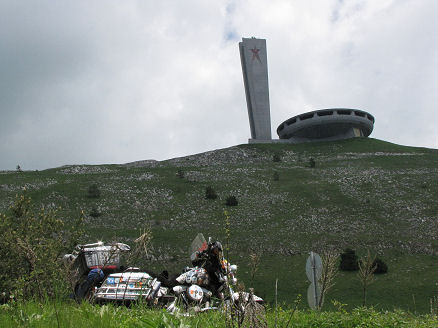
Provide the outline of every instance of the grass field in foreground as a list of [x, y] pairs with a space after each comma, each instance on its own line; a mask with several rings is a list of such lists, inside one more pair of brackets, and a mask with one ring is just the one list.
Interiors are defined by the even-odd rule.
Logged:
[[[73, 327], [77, 328], [102, 327], [108, 328], [117, 327], [175, 328], [192, 327], [226, 327], [226, 316], [219, 312], [212, 312], [200, 314], [192, 317], [175, 316], [167, 314], [162, 310], [153, 310], [140, 306], [127, 307], [107, 305], [99, 306], [86, 303], [78, 304], [67, 302], [57, 302], [45, 303], [27, 302], [27, 303], [0, 305], [0, 326], [5, 328], [30, 327], [42, 327], [46, 328]], [[411, 313], [400, 311], [380, 312], [370, 308], [356, 308], [350, 312], [340, 309], [332, 312], [294, 311], [290, 309], [271, 309], [267, 310], [266, 318], [269, 327], [285, 328], [289, 321], [289, 327], [317, 327], [321, 328], [364, 327], [425, 327], [436, 328], [438, 324], [438, 316], [428, 315], [415, 315]]]

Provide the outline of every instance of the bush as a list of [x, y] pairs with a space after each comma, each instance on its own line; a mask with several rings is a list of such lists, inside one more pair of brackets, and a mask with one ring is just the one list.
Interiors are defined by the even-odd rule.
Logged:
[[312, 158], [310, 158], [309, 161], [309, 167], [311, 168], [315, 168], [316, 164], [315, 160]]
[[99, 208], [93, 207], [89, 214], [91, 217], [96, 218], [102, 215], [101, 211], [100, 213], [98, 209]]
[[341, 253], [341, 256], [340, 269], [344, 271], [355, 271], [359, 270], [358, 258], [354, 250], [348, 248], [344, 250], [344, 253]]
[[387, 265], [380, 258], [376, 258], [373, 263], [373, 267], [376, 266], [376, 270], [373, 272], [376, 274], [382, 274], [387, 273], [388, 269]]
[[281, 158], [280, 154], [277, 154], [277, 153], [273, 155], [273, 162], [281, 162]]
[[71, 250], [83, 233], [83, 217], [82, 216], [75, 227], [66, 227], [62, 220], [57, 217], [56, 211], [43, 208], [39, 209], [33, 207], [30, 198], [24, 195], [17, 197], [10, 211], [0, 215], [0, 256], [2, 263], [0, 267], [0, 291], [5, 291], [6, 297], [12, 296], [17, 299], [43, 299], [47, 296], [54, 297], [60, 292], [66, 294], [69, 289], [65, 267], [59, 261], [59, 255]]
[[99, 198], [101, 193], [97, 185], [95, 184], [93, 184], [88, 187], [88, 197], [91, 198]]
[[229, 206], [236, 206], [238, 205], [238, 201], [236, 197], [232, 195], [226, 198], [226, 205]]
[[279, 173], [278, 172], [274, 172], [273, 176], [273, 180], [275, 181], [279, 181]]
[[185, 177], [184, 171], [181, 169], [179, 169], [176, 174], [177, 176], [178, 177], [182, 179]]
[[207, 188], [206, 186], [205, 194], [205, 198], [208, 199], [216, 199], [217, 197], [217, 195], [214, 189], [210, 186], [208, 186]]

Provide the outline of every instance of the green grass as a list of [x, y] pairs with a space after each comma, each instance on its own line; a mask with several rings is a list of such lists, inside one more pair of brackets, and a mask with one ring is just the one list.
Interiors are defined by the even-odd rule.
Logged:
[[[140, 305], [135, 305], [129, 308], [122, 306], [105, 305], [99, 306], [85, 303], [79, 304], [68, 302], [50, 302], [46, 303], [29, 302], [25, 303], [0, 305], [0, 319], [1, 327], [9, 327], [13, 328], [20, 327], [73, 327], [77, 328], [84, 327], [146, 327], [150, 328], [179, 327], [227, 327], [225, 314], [219, 312], [209, 312], [190, 317], [176, 316], [170, 315], [159, 309], [153, 310]], [[379, 312], [372, 308], [357, 308], [349, 312], [342, 309], [330, 312], [296, 311], [280, 308], [269, 308], [266, 313], [266, 321], [269, 327], [286, 327], [289, 322], [289, 327], [436, 327], [438, 323], [438, 317], [430, 315], [417, 315], [399, 310]]]
[[[306, 257], [310, 251], [320, 252], [329, 248], [340, 251], [347, 247], [356, 249], [359, 255], [364, 255], [368, 249], [383, 259], [389, 266], [389, 274], [378, 276], [376, 282], [370, 286], [368, 304], [379, 310], [392, 310], [396, 308], [419, 313], [428, 313], [430, 297], [438, 294], [436, 257], [438, 253], [438, 151], [433, 149], [408, 147], [368, 138], [358, 138], [335, 142], [293, 145], [285, 144], [259, 144], [243, 145], [138, 167], [118, 165], [70, 166], [40, 171], [0, 172], [0, 212], [7, 211], [15, 196], [25, 188], [37, 206], [60, 207], [58, 214], [67, 222], [73, 222], [83, 210], [86, 215], [87, 232], [83, 242], [93, 242], [97, 239], [108, 241], [115, 240], [131, 244], [143, 226], [150, 225], [153, 232], [153, 253], [157, 259], [143, 264], [147, 269], [177, 271], [189, 264], [188, 246], [199, 231], [216, 239], [225, 240], [223, 210], [229, 210], [231, 217], [231, 242], [230, 261], [239, 265], [238, 278], [249, 286], [248, 252], [255, 247], [264, 255], [254, 281], [255, 292], [273, 302], [275, 279], [279, 279], [279, 301], [291, 303], [297, 294], [306, 294], [308, 283], [304, 271]], [[347, 304], [350, 310], [362, 304], [360, 288], [354, 274], [341, 273], [328, 297]], [[100, 199], [87, 198], [87, 189], [92, 184], [97, 184], [102, 193]], [[204, 198], [206, 186], [212, 186], [218, 195], [217, 200], [208, 200]], [[230, 194], [237, 197], [240, 205], [230, 208], [225, 205], [225, 200]], [[103, 214], [95, 219], [88, 215], [94, 206]], [[308, 168], [309, 158], [315, 158], [316, 168]], [[280, 154], [282, 162], [273, 162], [273, 154]], [[176, 175], [179, 169], [185, 171], [183, 180]], [[274, 172], [279, 173], [279, 182], [273, 179]]]

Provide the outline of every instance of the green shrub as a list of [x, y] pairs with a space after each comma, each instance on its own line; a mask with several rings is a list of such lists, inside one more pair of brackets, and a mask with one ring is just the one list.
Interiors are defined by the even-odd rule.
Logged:
[[217, 195], [215, 191], [211, 186], [207, 186], [205, 190], [205, 198], [208, 199], [216, 199], [217, 197]]
[[341, 256], [340, 269], [344, 271], [355, 271], [359, 270], [358, 258], [354, 250], [348, 248], [344, 250], [344, 253], [341, 253]]
[[312, 158], [310, 158], [309, 161], [309, 167], [311, 168], [315, 168], [316, 164], [315, 160]]
[[273, 180], [275, 181], [279, 181], [279, 173], [278, 172], [274, 172], [273, 176]]
[[88, 197], [91, 198], [99, 198], [101, 194], [99, 189], [97, 185], [95, 184], [93, 184], [88, 187]]
[[94, 218], [96, 218], [102, 215], [102, 214], [98, 209], [97, 207], [93, 207], [90, 212], [89, 215]]
[[39, 210], [33, 206], [29, 197], [22, 195], [17, 197], [10, 211], [0, 215], [0, 256], [1, 260], [0, 271], [0, 291], [5, 292], [5, 297], [13, 297], [20, 300], [33, 299], [44, 300], [46, 296], [53, 297], [60, 293], [68, 293], [69, 285], [65, 269], [59, 259], [60, 255], [69, 251], [77, 244], [83, 224], [82, 216], [75, 227], [66, 227], [62, 220], [58, 218], [55, 210], [48, 210], [43, 207]]
[[373, 266], [376, 266], [376, 271], [375, 269], [374, 274], [382, 274], [387, 273], [388, 269], [387, 265], [384, 261], [379, 258], [376, 258], [373, 263]]
[[273, 155], [273, 162], [281, 162], [281, 158], [280, 154], [277, 153]]
[[226, 203], [224, 203], [228, 206], [236, 206], [238, 205], [238, 201], [236, 197], [232, 195], [226, 198]]
[[178, 169], [177, 174], [176, 172], [177, 177], [181, 178], [182, 180], [185, 176], [185, 174], [183, 170], [182, 169]]

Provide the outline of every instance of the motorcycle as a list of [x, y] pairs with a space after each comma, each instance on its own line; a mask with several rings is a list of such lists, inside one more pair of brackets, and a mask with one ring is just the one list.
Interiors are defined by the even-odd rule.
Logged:
[[237, 283], [236, 273], [238, 265], [231, 265], [224, 257], [221, 242], [206, 241], [202, 234], [198, 234], [190, 247], [190, 258], [193, 266], [185, 268], [176, 278], [169, 279], [167, 270], [157, 276], [151, 272], [142, 272], [137, 268], [129, 268], [121, 272], [123, 270], [120, 264], [120, 252], [129, 251], [129, 246], [119, 243], [106, 246], [100, 242], [95, 244], [79, 245], [73, 254], [68, 254], [63, 257], [71, 269], [75, 269], [77, 279], [74, 296], [77, 301], [86, 299], [100, 303], [110, 302], [125, 303], [142, 300], [153, 306], [161, 306], [171, 313], [183, 312], [187, 313], [196, 312], [194, 313], [220, 309], [226, 311], [234, 309], [243, 311], [250, 300], [263, 305], [263, 299], [247, 292], [235, 292], [233, 288]]
[[183, 310], [187, 312], [201, 312], [218, 309], [229, 310], [234, 307], [244, 311], [245, 304], [250, 300], [263, 305], [263, 299], [247, 292], [235, 292], [233, 288], [237, 283], [237, 279], [235, 276], [237, 269], [237, 265], [232, 265], [224, 258], [222, 246], [219, 242], [212, 242], [211, 239], [207, 242], [202, 234], [198, 234], [191, 246], [191, 260], [194, 267], [185, 269], [176, 279], [177, 284], [171, 289], [177, 298], [167, 307], [167, 311], [171, 313], [179, 312]]
[[178, 285], [174, 286], [172, 290], [176, 297], [174, 301], [167, 307], [167, 312], [174, 313], [183, 309], [190, 312], [202, 312], [213, 309], [218, 309], [211, 304], [213, 293], [208, 288], [208, 277], [206, 269], [195, 267], [187, 270], [176, 278]]

